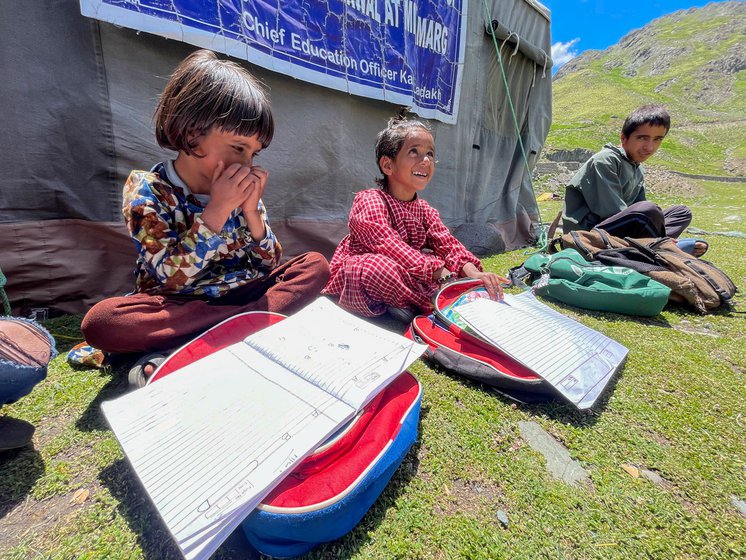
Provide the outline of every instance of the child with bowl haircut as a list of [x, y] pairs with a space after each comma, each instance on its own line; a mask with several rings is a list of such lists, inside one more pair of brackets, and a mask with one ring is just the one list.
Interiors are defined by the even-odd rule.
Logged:
[[407, 120], [401, 117], [389, 119], [388, 126], [377, 135], [376, 160], [383, 177], [376, 180], [381, 188], [364, 190], [356, 194], [349, 216], [349, 233], [337, 247], [330, 264], [331, 276], [322, 293], [338, 297], [340, 306], [363, 316], [377, 316], [387, 312], [399, 320], [410, 321], [416, 312], [432, 310], [432, 299], [440, 284], [454, 277], [480, 278], [492, 298], [502, 297], [501, 283], [508, 281], [492, 273], [483, 271], [480, 261], [454, 237], [440, 219], [438, 212], [419, 196], [431, 180], [435, 170], [435, 156], [434, 139], [427, 125], [417, 120]]
[[[275, 129], [269, 99], [258, 81], [238, 64], [218, 59], [212, 51], [200, 50], [189, 55], [174, 71], [161, 97], [155, 113], [156, 138], [160, 146], [177, 152], [175, 159], [156, 164], [151, 171], [132, 171], [124, 187], [123, 214], [137, 250], [134, 293], [126, 296], [107, 299], [92, 307], [81, 324], [87, 343], [107, 352], [152, 352], [175, 348], [220, 322], [238, 313], [256, 310], [291, 314], [315, 298], [328, 279], [328, 262], [318, 253], [305, 253], [279, 265], [282, 249], [271, 229], [262, 199], [269, 173], [255, 162], [256, 155], [270, 144]], [[153, 361], [150, 356], [142, 360], [143, 367]]]

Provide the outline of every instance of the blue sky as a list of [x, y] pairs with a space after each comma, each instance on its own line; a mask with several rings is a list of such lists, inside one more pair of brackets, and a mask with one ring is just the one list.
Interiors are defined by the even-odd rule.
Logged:
[[603, 50], [615, 44], [630, 31], [644, 26], [651, 21], [664, 15], [683, 9], [706, 6], [708, 1], [680, 0], [539, 0], [551, 10], [552, 56], [555, 71], [572, 58], [586, 50], [592, 49]]

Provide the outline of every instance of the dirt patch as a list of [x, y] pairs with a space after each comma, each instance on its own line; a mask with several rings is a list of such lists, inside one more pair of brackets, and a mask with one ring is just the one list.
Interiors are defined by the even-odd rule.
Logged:
[[422, 443], [417, 450], [416, 457], [418, 463], [419, 463], [426, 459], [428, 455], [428, 447], [423, 443]]
[[45, 532], [58, 525], [67, 525], [64, 520], [77, 513], [85, 504], [76, 503], [74, 499], [76, 489], [66, 494], [39, 501], [34, 500], [29, 496], [22, 502], [18, 504], [5, 515], [0, 521], [0, 556], [26, 539]]
[[[51, 459], [42, 457], [38, 450], [47, 448], [55, 439], [62, 435], [65, 429], [71, 422], [69, 417], [62, 416], [51, 418], [44, 418], [39, 422], [33, 439], [34, 445], [5, 458], [6, 476], [11, 478], [5, 480], [7, 485], [0, 493], [0, 558], [6, 552], [34, 535], [47, 533], [56, 526], [63, 526], [67, 524], [66, 518], [75, 515], [91, 501], [91, 497], [102, 490], [102, 486], [96, 476], [97, 471], [90, 458], [94, 451], [89, 444], [73, 443], [62, 449]], [[69, 463], [71, 476], [65, 483], [68, 492], [39, 500], [33, 498], [31, 494], [39, 479], [50, 472], [50, 461]], [[76, 494], [81, 489], [86, 492]]]
[[646, 167], [645, 176], [646, 193], [649, 200], [654, 200], [658, 197], [667, 197], [680, 196], [686, 198], [693, 198], [703, 194], [702, 188], [694, 181], [674, 174], [665, 170]]
[[735, 362], [727, 355], [722, 352], [715, 351], [712, 357], [719, 361], [726, 363], [733, 372], [737, 374], [746, 374], [746, 368], [741, 363]]
[[674, 325], [673, 328], [678, 331], [701, 336], [707, 336], [713, 338], [719, 338], [720, 334], [716, 332], [710, 323], [693, 323], [683, 319], [678, 325]]
[[739, 158], [734, 155], [734, 148], [728, 148], [723, 166], [724, 170], [731, 175], [742, 177], [746, 176], [746, 158]]
[[663, 447], [669, 447], [672, 445], [670, 440], [669, 440], [664, 436], [656, 432], [648, 432], [650, 439]]
[[457, 479], [441, 488], [440, 498], [435, 506], [437, 515], [448, 516], [458, 513], [479, 517], [486, 508], [497, 506], [503, 494], [498, 485], [491, 481], [479, 480], [467, 480]]
[[37, 424], [33, 439], [33, 444], [36, 449], [44, 449], [67, 428], [73, 423], [74, 413], [70, 414], [51, 418], [49, 417], [43, 417]]
[[551, 193], [562, 198], [564, 197], [566, 185], [572, 178], [575, 172], [573, 171], [566, 170], [561, 172], [553, 174], [545, 174], [538, 176], [534, 179], [534, 188], [537, 196], [546, 192]]

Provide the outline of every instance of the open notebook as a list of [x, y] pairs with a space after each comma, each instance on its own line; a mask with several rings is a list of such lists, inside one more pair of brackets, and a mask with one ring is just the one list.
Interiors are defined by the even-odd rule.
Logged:
[[499, 302], [486, 298], [477, 298], [459, 305], [457, 309], [458, 314], [472, 332], [526, 366], [551, 384], [562, 396], [582, 410], [591, 407], [615, 372], [622, 366], [628, 352], [627, 348], [602, 334], [554, 310], [537, 300], [530, 291], [517, 295], [506, 295], [503, 301]]
[[140, 480], [186, 558], [208, 558], [253, 509], [288, 472], [421, 355], [426, 347], [353, 316], [321, 297], [295, 315], [250, 336], [243, 341], [201, 359], [141, 389], [102, 404], [103, 412]]

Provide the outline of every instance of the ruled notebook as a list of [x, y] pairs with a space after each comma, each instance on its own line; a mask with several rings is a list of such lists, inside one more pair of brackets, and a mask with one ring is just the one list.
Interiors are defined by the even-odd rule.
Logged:
[[562, 396], [582, 410], [592, 406], [614, 373], [619, 370], [628, 353], [627, 348], [606, 336], [556, 311], [537, 300], [531, 292], [527, 291], [518, 295], [507, 294], [501, 303], [484, 297], [463, 304], [458, 307], [458, 313], [473, 333], [523, 364], [552, 385]]
[[295, 315], [254, 334], [242, 341], [201, 359], [138, 390], [102, 404], [103, 412], [134, 470], [186, 558], [208, 558], [282, 478], [423, 353], [426, 347], [373, 325], [346, 312], [322, 297]]

